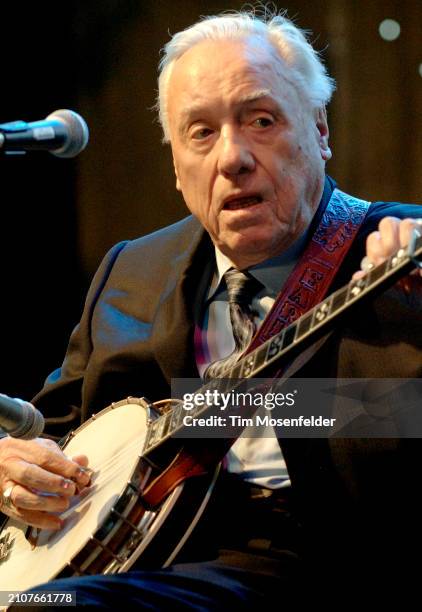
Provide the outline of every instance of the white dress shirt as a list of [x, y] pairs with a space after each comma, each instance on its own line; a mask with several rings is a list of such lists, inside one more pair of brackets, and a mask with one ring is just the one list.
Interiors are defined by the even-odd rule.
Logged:
[[[240, 438], [236, 441], [226, 456], [225, 465], [229, 472], [241, 474], [244, 479], [256, 485], [273, 489], [291, 485], [287, 468], [273, 427], [260, 428], [257, 437], [257, 429], [247, 427]], [[201, 323], [201, 333], [202, 353], [206, 360], [197, 364], [201, 377], [211, 362], [222, 359], [231, 353], [235, 347], [230, 318], [227, 290], [222, 280], [225, 273], [230, 267], [235, 267], [229, 259], [216, 248], [216, 267], [207, 296], [205, 311]], [[289, 275], [303, 250], [306, 239], [306, 232], [292, 247], [279, 256], [247, 269], [263, 285], [263, 289], [255, 297], [252, 302], [252, 310], [257, 313], [255, 321], [258, 328], [272, 306], [279, 291]]]

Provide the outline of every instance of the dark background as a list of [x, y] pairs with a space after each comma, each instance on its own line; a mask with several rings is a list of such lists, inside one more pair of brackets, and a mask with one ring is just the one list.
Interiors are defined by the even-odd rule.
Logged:
[[[185, 216], [184, 205], [174, 186], [169, 148], [160, 144], [161, 133], [152, 110], [156, 92], [156, 70], [161, 46], [168, 40], [168, 35], [193, 23], [200, 15], [241, 8], [244, 2], [189, 0], [96, 0], [56, 2], [2, 2], [0, 47], [0, 121], [41, 119], [58, 108], [72, 108], [86, 117], [91, 133], [89, 148], [74, 160], [57, 159], [47, 153], [16, 158], [0, 157], [1, 195], [1, 347], [0, 392], [30, 398], [40, 387], [47, 373], [61, 362], [70, 331], [78, 320], [88, 282], [104, 253], [117, 241], [141, 235]], [[313, 31], [312, 40], [323, 54], [339, 88], [328, 111], [334, 158], [327, 167], [343, 189], [365, 198], [422, 202], [422, 141], [420, 134], [422, 111], [421, 45], [422, 1], [414, 0], [291, 0], [286, 8], [300, 26]], [[393, 42], [384, 41], [378, 34], [379, 23], [386, 18], [396, 19], [401, 25], [401, 36]]]

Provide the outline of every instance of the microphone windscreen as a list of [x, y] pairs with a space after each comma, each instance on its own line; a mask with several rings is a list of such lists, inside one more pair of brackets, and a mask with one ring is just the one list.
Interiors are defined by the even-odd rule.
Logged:
[[51, 152], [56, 156], [66, 158], [71, 158], [77, 156], [87, 145], [89, 138], [89, 129], [84, 119], [76, 112], [66, 109], [60, 109], [50, 114], [47, 118], [49, 120], [55, 120], [59, 121], [65, 125], [67, 130], [68, 136], [65, 143], [62, 147]]

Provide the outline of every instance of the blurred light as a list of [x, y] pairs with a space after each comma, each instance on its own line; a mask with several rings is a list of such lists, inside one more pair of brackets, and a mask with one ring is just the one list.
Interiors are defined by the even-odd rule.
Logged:
[[394, 41], [399, 37], [401, 29], [400, 24], [396, 21], [392, 19], [385, 19], [380, 23], [379, 28], [379, 33], [381, 37], [385, 40], [390, 41]]
[[420, 63], [419, 66], [419, 74], [422, 78], [422, 63]]

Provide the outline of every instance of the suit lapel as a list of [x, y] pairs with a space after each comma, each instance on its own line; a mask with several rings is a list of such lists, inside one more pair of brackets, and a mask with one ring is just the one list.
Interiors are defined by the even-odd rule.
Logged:
[[189, 244], [176, 255], [172, 263], [173, 269], [163, 295], [154, 321], [152, 343], [156, 360], [168, 382], [173, 378], [181, 377], [190, 378], [195, 378], [199, 377], [195, 359], [193, 338], [195, 317], [197, 317], [213, 271], [213, 252], [212, 245], [208, 236], [196, 221], [195, 226], [189, 240]]

